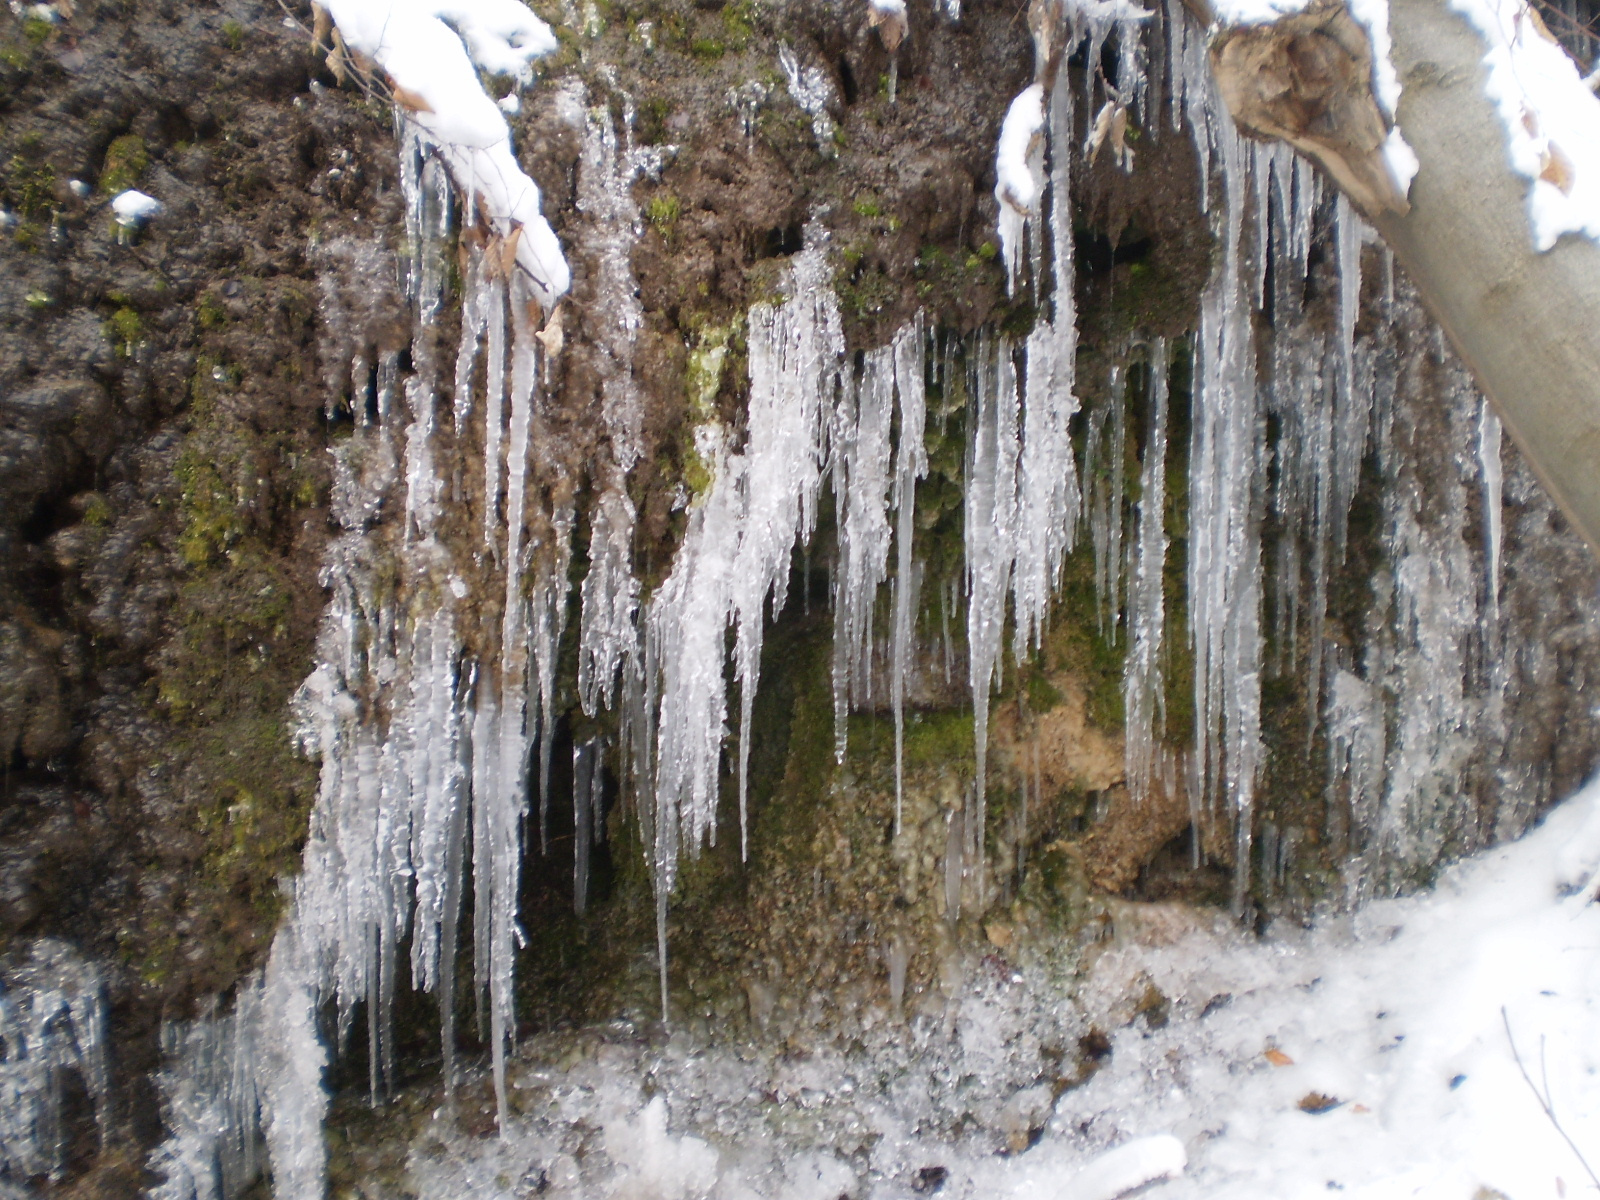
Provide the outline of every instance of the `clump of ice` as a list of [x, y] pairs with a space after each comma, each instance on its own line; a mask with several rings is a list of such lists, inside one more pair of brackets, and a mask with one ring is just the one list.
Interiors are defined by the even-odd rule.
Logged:
[[796, 104], [812, 118], [813, 135], [817, 143], [819, 151], [824, 157], [831, 157], [836, 153], [834, 120], [827, 109], [834, 93], [828, 76], [821, 68], [813, 64], [802, 65], [791, 47], [785, 44], [779, 46], [778, 59], [789, 93]]
[[105, 1034], [105, 1007], [100, 972], [65, 943], [43, 938], [32, 945], [25, 957], [0, 969], [0, 1194], [5, 1194], [6, 1181], [57, 1173], [66, 1149], [63, 1126], [67, 1076], [73, 1073], [93, 1103], [96, 1120], [104, 1128], [109, 1087]]
[[1506, 130], [1508, 152], [1512, 168], [1532, 183], [1527, 204], [1534, 243], [1541, 252], [1551, 249], [1562, 235], [1576, 234], [1600, 240], [1600, 100], [1585, 83], [1580, 68], [1551, 37], [1525, 0], [1451, 0], [1451, 7], [1463, 14], [1487, 42], [1485, 94], [1496, 108]]

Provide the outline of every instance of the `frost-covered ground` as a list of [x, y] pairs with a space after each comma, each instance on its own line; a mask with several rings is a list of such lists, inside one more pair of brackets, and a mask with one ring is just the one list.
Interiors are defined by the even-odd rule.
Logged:
[[[1432, 893], [1376, 904], [1310, 931], [1277, 931], [1257, 941], [1220, 920], [1172, 906], [1122, 906], [1075, 995], [994, 956], [945, 964], [941, 985], [908, 1000], [905, 1021], [891, 1018], [886, 995], [863, 1000], [860, 1036], [846, 1040], [796, 1028], [779, 1049], [644, 1038], [623, 1025], [534, 1046], [512, 1074], [518, 1112], [506, 1140], [461, 1137], [441, 1114], [417, 1140], [410, 1163], [415, 1185], [428, 1197], [767, 1197], [800, 1200], [940, 1194], [952, 1197], [1109, 1197], [1186, 1159], [1188, 1168], [1140, 1193], [1153, 1198], [1346, 1196], [1472, 1200], [1580, 1196], [1595, 1184], [1536, 1096], [1536, 1087], [1573, 1143], [1600, 1164], [1600, 1013], [1600, 907], [1591, 902], [1600, 855], [1600, 782], [1556, 810], [1528, 838], [1449, 869]], [[1078, 1086], [1062, 1089], [1082, 1046], [1103, 1064]]]

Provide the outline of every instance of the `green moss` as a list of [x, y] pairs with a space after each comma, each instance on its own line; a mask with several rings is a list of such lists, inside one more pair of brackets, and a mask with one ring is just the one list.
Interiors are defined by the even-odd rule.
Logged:
[[727, 48], [737, 52], [747, 49], [755, 33], [754, 22], [756, 12], [753, 0], [734, 0], [723, 7], [722, 16]]
[[1063, 698], [1059, 690], [1050, 683], [1044, 673], [1034, 670], [1026, 673], [1024, 689], [1029, 708], [1036, 713], [1046, 713], [1060, 704]]
[[13, 156], [7, 166], [5, 191], [11, 207], [25, 220], [38, 220], [47, 217], [54, 207], [56, 175], [49, 164], [36, 154], [28, 153], [24, 151]]
[[94, 529], [107, 528], [110, 524], [112, 515], [109, 503], [105, 496], [99, 493], [94, 493], [89, 498], [83, 510], [82, 520], [85, 525]]
[[196, 320], [201, 331], [210, 331], [219, 329], [227, 322], [227, 313], [221, 303], [212, 294], [205, 294], [199, 300], [196, 310]]
[[859, 216], [870, 218], [876, 218], [882, 216], [882, 208], [875, 197], [864, 196], [857, 199], [853, 205], [854, 212]]
[[677, 197], [669, 192], [653, 196], [646, 207], [646, 216], [651, 225], [665, 238], [670, 238], [676, 223], [681, 213], [681, 204]]
[[113, 140], [107, 148], [100, 176], [100, 190], [107, 195], [115, 195], [135, 187], [149, 165], [149, 154], [144, 140], [136, 135], [126, 134]]
[[696, 38], [690, 44], [689, 48], [691, 55], [705, 63], [710, 63], [720, 60], [726, 52], [727, 48], [722, 40], [714, 38]]
[[737, 322], [728, 326], [706, 325], [701, 328], [696, 348], [689, 353], [686, 371], [686, 396], [692, 420], [697, 423], [713, 419], [717, 413], [716, 401], [722, 387], [729, 350], [738, 328]]
[[239, 22], [235, 20], [224, 21], [222, 28], [223, 39], [230, 52], [237, 54], [244, 50], [245, 36], [245, 27]]
[[30, 15], [24, 18], [23, 25], [24, 36], [28, 42], [34, 45], [42, 45], [51, 39], [55, 32], [55, 26], [52, 21], [36, 16]]
[[673, 103], [664, 96], [647, 97], [639, 104], [636, 119], [635, 136], [639, 144], [650, 146], [664, 144], [668, 139], [668, 121], [673, 111]]
[[108, 337], [112, 342], [118, 354], [131, 357], [145, 337], [142, 322], [137, 312], [127, 306], [116, 310], [107, 323]]
[[853, 267], [847, 259], [845, 267], [835, 273], [834, 290], [844, 315], [857, 321], [868, 320], [892, 309], [899, 297], [899, 288], [880, 264], [869, 265], [858, 259]]

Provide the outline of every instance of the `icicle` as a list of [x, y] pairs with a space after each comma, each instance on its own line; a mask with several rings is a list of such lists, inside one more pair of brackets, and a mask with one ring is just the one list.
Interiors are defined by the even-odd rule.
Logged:
[[590, 566], [581, 589], [582, 602], [578, 672], [579, 697], [584, 712], [591, 716], [613, 705], [619, 672], [637, 651], [636, 615], [639, 601], [639, 584], [632, 571], [632, 539], [636, 518], [634, 507], [626, 492], [614, 487], [601, 493], [591, 512]]
[[1088, 507], [1095, 564], [1095, 586], [1101, 636], [1109, 641], [1115, 638], [1121, 618], [1121, 595], [1124, 564], [1123, 546], [1126, 457], [1126, 369], [1119, 365], [1112, 367], [1108, 403], [1097, 415], [1093, 449], [1086, 446], [1085, 470], [1090, 479], [1090, 498]]
[[672, 571], [653, 596], [646, 615], [646, 669], [657, 707], [651, 858], [656, 898], [663, 1009], [666, 1017], [666, 904], [675, 883], [680, 849], [694, 851], [713, 836], [726, 699], [724, 637], [730, 622], [736, 629], [734, 660], [741, 705], [739, 783], [741, 826], [745, 825], [751, 720], [768, 598], [781, 609], [794, 545], [813, 530], [830, 418], [834, 409], [844, 343], [821, 240], [812, 233], [808, 247], [793, 260], [792, 297], [780, 307], [756, 306], [749, 314], [749, 366], [751, 394], [744, 452], [729, 455], [724, 431], [709, 423], [696, 430], [696, 448], [712, 474], [711, 487], [691, 507], [689, 527]]
[[912, 324], [898, 333], [892, 346], [899, 417], [899, 439], [896, 451], [894, 506], [898, 520], [895, 535], [897, 558], [894, 592], [894, 619], [892, 641], [891, 701], [895, 727], [896, 837], [902, 830], [904, 779], [904, 708], [907, 676], [915, 632], [915, 618], [919, 580], [914, 572], [915, 484], [929, 470], [925, 445], [926, 400], [924, 376], [925, 337], [921, 313]]
[[1053, 318], [1037, 321], [1025, 344], [1024, 433], [1019, 467], [1015, 565], [1012, 585], [1015, 615], [1014, 654], [1019, 663], [1041, 642], [1045, 621], [1065, 556], [1073, 547], [1080, 518], [1081, 498], [1069, 424], [1080, 407], [1074, 390], [1077, 349], [1074, 264], [1070, 196], [1071, 92], [1066, 71], [1058, 74], [1050, 111], [1052, 156], [1049, 219], [1053, 249]]
[[65, 943], [45, 938], [31, 944], [25, 958], [0, 972], [0, 1178], [59, 1177], [65, 1151], [61, 1119], [65, 1073], [75, 1074], [93, 1105], [96, 1123], [104, 1140], [109, 1090], [103, 985], [98, 971]]
[[1493, 657], [1500, 621], [1501, 557], [1503, 537], [1503, 476], [1501, 452], [1502, 426], [1499, 417], [1486, 399], [1480, 399], [1477, 446], [1483, 492], [1485, 538], [1485, 557], [1487, 605], [1484, 621], [1491, 645], [1488, 650]]
[[592, 232], [585, 240], [595, 258], [595, 295], [584, 314], [584, 329], [598, 347], [603, 409], [616, 468], [626, 476], [642, 452], [643, 406], [634, 377], [634, 358], [638, 336], [645, 322], [630, 254], [643, 230], [640, 212], [632, 197], [632, 184], [642, 175], [654, 174], [660, 170], [660, 150], [632, 145], [633, 101], [625, 100], [625, 123], [620, 140], [607, 105], [590, 107], [585, 116], [578, 175], [577, 202], [579, 210], [590, 219]]
[[[1011, 343], [1002, 338], [992, 345], [980, 342], [975, 352], [973, 400], [967, 461], [964, 534], [967, 579], [969, 678], [974, 709], [976, 766], [972, 836], [980, 849], [984, 844], [989, 701], [990, 690], [998, 683], [1006, 601], [1015, 553], [1019, 446], [1017, 382]], [[979, 903], [983, 902], [983, 860], [977, 857]]]
[[[1237, 825], [1234, 909], [1242, 913], [1249, 882], [1251, 811], [1260, 756], [1261, 564], [1257, 511], [1262, 452], [1251, 319], [1242, 271], [1243, 216], [1248, 158], [1237, 134], [1222, 122], [1218, 143], [1224, 189], [1226, 231], [1221, 264], [1202, 298], [1198, 372], [1190, 464], [1189, 600], [1195, 656], [1196, 756], [1201, 787], [1208, 791], [1220, 784], [1231, 804]], [[1206, 100], [1190, 95], [1194, 107], [1217, 103], [1207, 91]]]
[[836, 583], [833, 683], [836, 761], [843, 763], [847, 747], [847, 716], [852, 701], [862, 701], [869, 686], [874, 611], [878, 587], [886, 579], [890, 536], [888, 506], [891, 426], [897, 355], [893, 345], [864, 354], [861, 373], [853, 388], [843, 389], [835, 419], [833, 466], [834, 487], [840, 514], [838, 536], [841, 561]]
[[1135, 561], [1129, 599], [1129, 648], [1125, 663], [1124, 686], [1125, 716], [1125, 762], [1130, 795], [1136, 804], [1142, 804], [1149, 795], [1159, 737], [1157, 727], [1162, 695], [1161, 659], [1165, 625], [1164, 574], [1168, 541], [1164, 525], [1168, 391], [1167, 345], [1164, 339], [1153, 339], [1149, 349], [1148, 399], [1149, 415], [1141, 474]]

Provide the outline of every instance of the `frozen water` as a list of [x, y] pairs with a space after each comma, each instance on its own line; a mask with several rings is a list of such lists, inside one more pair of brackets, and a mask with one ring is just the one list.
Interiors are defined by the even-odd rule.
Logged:
[[1163, 338], [1150, 343], [1147, 390], [1149, 410], [1143, 461], [1141, 465], [1137, 530], [1128, 606], [1128, 649], [1124, 671], [1125, 754], [1128, 788], [1135, 803], [1143, 803], [1149, 792], [1164, 723], [1161, 663], [1165, 631], [1164, 577], [1168, 542], [1165, 525], [1168, 382], [1168, 346]]
[[0, 968], [0, 1185], [9, 1180], [20, 1186], [33, 1176], [57, 1177], [66, 1150], [62, 1120], [68, 1073], [73, 1074], [93, 1105], [95, 1120], [104, 1135], [109, 1097], [105, 1002], [99, 971], [64, 942], [41, 938]]

